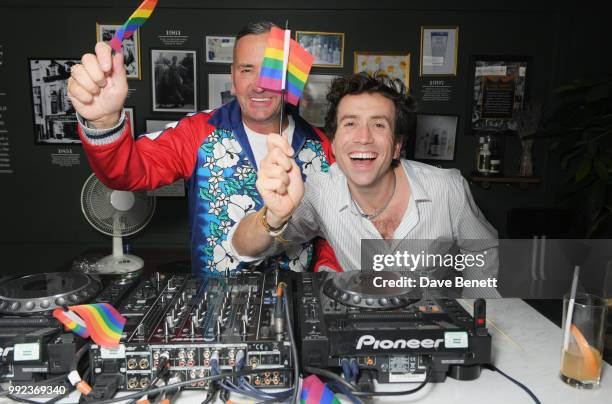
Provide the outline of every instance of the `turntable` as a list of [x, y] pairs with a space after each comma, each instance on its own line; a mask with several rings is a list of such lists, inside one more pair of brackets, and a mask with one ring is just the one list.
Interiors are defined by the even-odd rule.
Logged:
[[298, 321], [303, 365], [338, 370], [344, 359], [355, 362], [364, 374], [372, 374], [380, 383], [397, 382], [415, 382], [424, 381], [429, 371], [429, 382], [443, 382], [447, 375], [465, 380], [477, 378], [480, 373], [480, 365], [489, 363], [491, 354], [491, 338], [486, 329], [484, 300], [480, 299], [475, 302], [476, 315], [472, 316], [454, 299], [434, 299], [422, 296], [419, 290], [400, 287], [390, 288], [374, 287], [373, 277], [383, 277], [388, 280], [400, 280], [400, 272], [366, 272], [354, 271], [345, 273], [303, 273], [302, 282], [298, 282]]
[[84, 303], [94, 298], [102, 287], [100, 281], [80, 272], [67, 272], [65, 273], [48, 273], [29, 275], [10, 280], [0, 285], [0, 313], [18, 315], [28, 315], [51, 311], [57, 307]]

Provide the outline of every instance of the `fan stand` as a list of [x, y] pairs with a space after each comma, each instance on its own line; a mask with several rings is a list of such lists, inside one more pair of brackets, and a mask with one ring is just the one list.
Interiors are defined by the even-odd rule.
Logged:
[[[123, 243], [121, 233], [121, 225], [120, 214], [116, 213], [113, 216], [113, 223], [114, 233], [113, 240], [113, 253], [101, 259], [97, 262], [99, 270], [99, 273], [114, 274], [126, 274], [141, 270], [144, 265], [143, 259], [134, 255], [123, 253]], [[123, 211], [132, 207], [130, 205], [129, 208], [124, 209], [121, 207]], [[133, 204], [133, 200], [127, 202]], [[120, 194], [125, 196], [126, 193]]]

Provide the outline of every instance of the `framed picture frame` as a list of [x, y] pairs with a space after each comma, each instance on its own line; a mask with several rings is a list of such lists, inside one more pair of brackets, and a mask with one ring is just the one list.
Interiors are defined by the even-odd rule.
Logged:
[[417, 114], [417, 118], [415, 142], [415, 159], [422, 160], [452, 161], [455, 157], [456, 141], [458, 126], [458, 115], [426, 114]]
[[[186, 195], [185, 188], [185, 179], [179, 179], [174, 182], [151, 191], [156, 197], [183, 197]], [[146, 134], [141, 135], [144, 136], [155, 137], [164, 130], [171, 127], [175, 127], [178, 123], [178, 121], [173, 120], [145, 119], [146, 130]]]
[[299, 112], [300, 116], [313, 126], [321, 128], [325, 126], [325, 118], [329, 104], [326, 98], [328, 91], [333, 80], [340, 76], [327, 74], [310, 74], [306, 83], [299, 103]]
[[[122, 45], [124, 60], [124, 64], [126, 68], [126, 75], [128, 79], [141, 79], [141, 59], [139, 33], [139, 30], [136, 30], [131, 38], [124, 38]], [[122, 25], [106, 24], [96, 23], [96, 35], [97, 41], [110, 42], [116, 32]]]
[[78, 144], [82, 143], [78, 135], [76, 112], [67, 94], [67, 84], [71, 67], [81, 62], [79, 58], [31, 58], [27, 61], [30, 74], [31, 93], [33, 109], [33, 120], [35, 131], [35, 143], [56, 145], [69, 144]]
[[381, 72], [390, 77], [402, 80], [406, 87], [409, 88], [410, 62], [410, 52], [378, 52], [354, 51], [354, 73], [364, 71], [370, 74]]
[[219, 107], [228, 102], [232, 101], [235, 97], [232, 90], [232, 81], [231, 74], [208, 74], [208, 109], [214, 109]]
[[516, 125], [517, 113], [522, 110], [527, 91], [527, 76], [530, 58], [519, 56], [472, 56], [470, 66], [471, 77], [470, 85], [473, 90], [469, 92], [471, 96], [469, 116], [471, 117], [469, 130], [474, 131], [492, 131], [500, 133], [510, 133]]
[[205, 35], [206, 63], [227, 64], [233, 63], [233, 51], [235, 44], [236, 36], [211, 36]]
[[197, 52], [194, 50], [158, 49], [151, 49], [152, 104], [152, 110], [155, 112], [197, 112]]
[[344, 50], [344, 41], [345, 33], [329, 32], [301, 31], [296, 31], [296, 41], [314, 57], [313, 66], [316, 67], [343, 68]]
[[129, 118], [129, 120], [131, 124], [131, 134], [134, 139], [136, 138], [136, 134], [137, 132], [135, 128], [134, 107], [126, 107], [128, 106], [124, 107]]
[[459, 26], [421, 26], [421, 33], [420, 76], [456, 76], [457, 72], [458, 50], [459, 30]]

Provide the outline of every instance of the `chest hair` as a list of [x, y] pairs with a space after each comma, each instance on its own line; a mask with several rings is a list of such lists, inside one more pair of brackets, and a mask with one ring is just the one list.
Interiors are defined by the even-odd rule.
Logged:
[[397, 215], [389, 215], [391, 216], [382, 217], [372, 221], [373, 224], [378, 231], [384, 239], [392, 239], [396, 230], [400, 223], [400, 217]]

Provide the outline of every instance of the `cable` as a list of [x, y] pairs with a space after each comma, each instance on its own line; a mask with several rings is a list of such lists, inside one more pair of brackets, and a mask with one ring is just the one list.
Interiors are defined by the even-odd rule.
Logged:
[[396, 396], [407, 395], [412, 394], [417, 392], [427, 385], [431, 376], [432, 372], [430, 368], [431, 367], [427, 367], [426, 372], [426, 376], [422, 383], [415, 388], [410, 390], [389, 392], [363, 392], [357, 391], [351, 392], [356, 396]]
[[533, 400], [536, 404], [541, 404], [540, 400], [537, 397], [528, 387], [523, 384], [502, 371], [498, 368], [492, 364], [487, 364], [482, 367], [484, 367], [492, 371], [495, 371], [499, 373], [517, 385], [527, 393]]
[[[293, 365], [294, 371], [294, 390], [291, 403], [297, 403], [300, 392], [300, 382], [299, 363], [299, 359], [296, 344], [295, 338], [293, 332], [293, 325], [291, 321], [290, 314], [289, 305], [286, 299], [286, 290], [284, 294], [283, 292], [283, 297], [285, 309], [285, 313], [287, 329], [290, 340], [292, 354], [294, 361]], [[286, 289], [286, 285], [283, 281], [279, 285], [283, 287], [281, 289]]]
[[[233, 371], [232, 372], [228, 372], [217, 375], [213, 375], [195, 379], [192, 379], [170, 385], [158, 387], [150, 390], [149, 393], [158, 393], [172, 388], [185, 386], [195, 382], [204, 381], [213, 381], [221, 379], [228, 377], [237, 377], [240, 375]], [[141, 397], [143, 395], [141, 391], [127, 395], [110, 399], [102, 400], [99, 401], [95, 404], [109, 404], [128, 400]], [[263, 370], [258, 370], [253, 369], [251, 370], [246, 370], [242, 372], [243, 375], [258, 374], [263, 372]]]
[[304, 366], [304, 371], [313, 374], [325, 377], [331, 379], [347, 388], [352, 391], [356, 390], [354, 386], [335, 373], [324, 369], [313, 367], [308, 366]]

